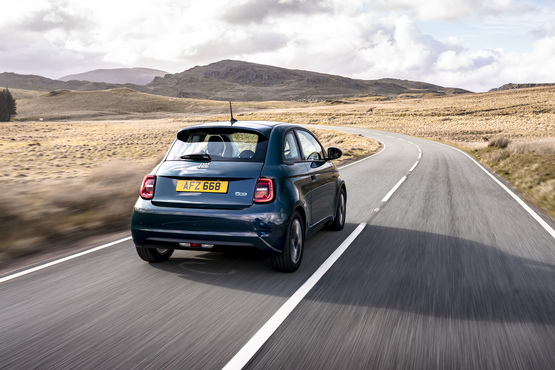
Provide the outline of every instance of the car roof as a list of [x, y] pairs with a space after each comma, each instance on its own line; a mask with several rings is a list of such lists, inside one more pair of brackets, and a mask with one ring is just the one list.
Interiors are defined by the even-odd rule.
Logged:
[[205, 128], [235, 128], [242, 129], [251, 130], [259, 132], [265, 136], [268, 137], [271, 131], [277, 126], [298, 126], [290, 123], [279, 122], [275, 121], [237, 121], [233, 123], [229, 121], [221, 121], [219, 122], [213, 122], [205, 123], [184, 128], [180, 130], [178, 134], [185, 131], [200, 129]]

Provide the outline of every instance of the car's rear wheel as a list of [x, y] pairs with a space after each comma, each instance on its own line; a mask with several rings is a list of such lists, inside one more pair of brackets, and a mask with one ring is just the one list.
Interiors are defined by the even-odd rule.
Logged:
[[284, 272], [292, 272], [298, 269], [301, 263], [304, 247], [304, 232], [302, 219], [299, 213], [295, 212], [289, 224], [283, 248], [282, 255], [272, 256], [272, 262], [274, 269]]
[[335, 230], [341, 230], [344, 228], [346, 216], [346, 192], [344, 188], [341, 188], [339, 195], [335, 216], [333, 222], [330, 226], [330, 229]]
[[154, 263], [167, 261], [170, 258], [174, 251], [174, 249], [164, 248], [144, 248], [136, 247], [137, 252], [140, 258], [145, 261]]

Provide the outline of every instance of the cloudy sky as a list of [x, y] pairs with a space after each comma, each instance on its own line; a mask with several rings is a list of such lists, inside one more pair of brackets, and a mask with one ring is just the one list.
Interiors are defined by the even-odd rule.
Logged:
[[232, 59], [364, 79], [395, 78], [422, 81], [480, 92], [508, 83], [541, 82], [555, 82], [555, 0], [220, 0], [20, 0], [7, 4], [7, 0], [0, 0], [2, 4], [0, 15], [0, 71], [39, 75], [55, 79], [67, 75], [101, 68], [146, 67], [174, 73], [226, 59]]

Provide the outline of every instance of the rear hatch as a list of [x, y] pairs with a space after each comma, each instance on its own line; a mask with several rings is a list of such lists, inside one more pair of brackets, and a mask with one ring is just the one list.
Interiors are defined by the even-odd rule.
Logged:
[[201, 208], [233, 209], [246, 208], [253, 204], [253, 194], [265, 160], [270, 128], [261, 126], [256, 129], [225, 124], [210, 124], [187, 128], [180, 130], [165, 160], [157, 170], [152, 203], [159, 206]]
[[156, 173], [156, 181], [152, 203], [158, 206], [196, 208], [238, 209], [248, 207], [253, 204], [253, 198], [255, 187], [263, 166], [262, 162], [207, 161], [197, 161], [184, 160], [180, 161], [167, 161], [161, 164]]

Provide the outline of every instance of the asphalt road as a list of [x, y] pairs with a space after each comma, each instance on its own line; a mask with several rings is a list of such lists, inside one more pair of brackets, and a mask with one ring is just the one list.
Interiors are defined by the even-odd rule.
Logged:
[[396, 134], [352, 128], [351, 131], [374, 137], [386, 145], [381, 153], [340, 170], [348, 185], [347, 225], [342, 232], [322, 231], [307, 241], [302, 267], [293, 275], [272, 271], [269, 259], [256, 253], [234, 253], [176, 252], [167, 263], [150, 265], [139, 259], [130, 240], [20, 276], [11, 271], [0, 275], [0, 369], [209, 369], [233, 368], [245, 345], [271, 322], [276, 314], [338, 248], [354, 230], [362, 230], [340, 256], [269, 334], [267, 342], [260, 341], [254, 354], [240, 359], [250, 369], [555, 369], [555, 236], [550, 234], [551, 220], [544, 226], [472, 160], [463, 153], [442, 144]]

